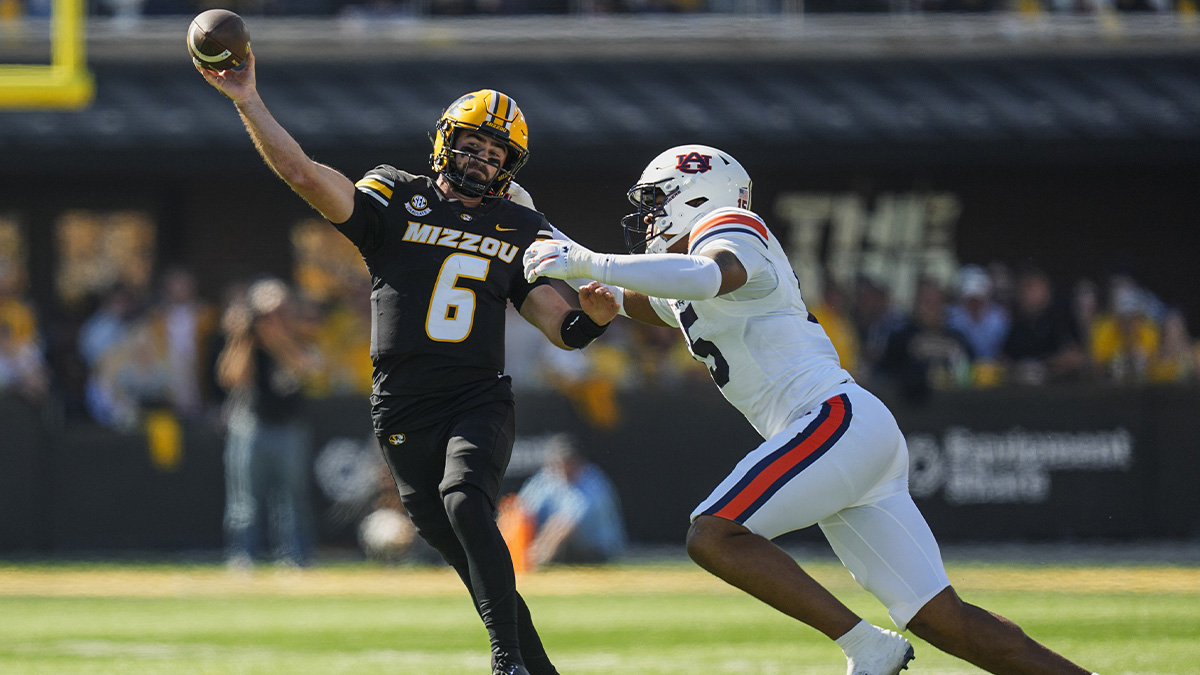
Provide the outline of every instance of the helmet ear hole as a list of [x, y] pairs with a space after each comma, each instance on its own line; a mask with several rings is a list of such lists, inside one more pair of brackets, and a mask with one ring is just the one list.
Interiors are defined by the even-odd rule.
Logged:
[[690, 207], [697, 208], [710, 200], [706, 197], [701, 196], [687, 201], [685, 204]]

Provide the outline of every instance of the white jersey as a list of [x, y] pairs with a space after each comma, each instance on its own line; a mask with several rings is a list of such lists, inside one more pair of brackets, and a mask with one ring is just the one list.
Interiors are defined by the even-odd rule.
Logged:
[[705, 215], [692, 231], [689, 241], [690, 255], [714, 249], [729, 249], [745, 267], [748, 275], [746, 284], [737, 290], [708, 300], [692, 301], [651, 298], [651, 304], [663, 320], [682, 329], [693, 357], [706, 364], [726, 399], [743, 413], [764, 439], [771, 437], [823, 400], [821, 396], [843, 382], [851, 380], [826, 333], [809, 312], [801, 296], [798, 281], [779, 242], [757, 215], [745, 209], [722, 208]]

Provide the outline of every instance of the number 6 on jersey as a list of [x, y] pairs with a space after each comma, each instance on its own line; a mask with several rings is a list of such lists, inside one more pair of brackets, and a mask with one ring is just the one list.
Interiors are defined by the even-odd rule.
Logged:
[[476, 300], [475, 291], [455, 285], [461, 277], [480, 280], [486, 280], [490, 264], [489, 259], [461, 253], [456, 253], [447, 257], [438, 276], [430, 302], [426, 323], [426, 334], [433, 340], [443, 342], [461, 342], [467, 338], [472, 330]]

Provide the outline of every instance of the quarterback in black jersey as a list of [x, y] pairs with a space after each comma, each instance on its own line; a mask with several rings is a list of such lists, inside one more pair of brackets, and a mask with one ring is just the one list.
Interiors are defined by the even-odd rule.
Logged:
[[619, 310], [617, 301], [608, 288], [591, 286], [579, 292], [580, 309], [574, 309], [544, 279], [531, 283], [524, 278], [521, 254], [533, 241], [556, 236], [543, 215], [508, 199], [514, 175], [528, 159], [528, 131], [523, 114], [509, 96], [487, 89], [467, 94], [450, 105], [437, 123], [431, 160], [435, 178], [415, 175], [381, 164], [355, 183], [336, 170], [311, 160], [269, 112], [256, 90], [254, 55], [250, 54], [242, 71], [199, 71], [211, 85], [232, 99], [258, 151], [273, 171], [358, 247], [371, 274], [373, 389], [371, 400], [374, 429], [404, 503], [420, 534], [452, 565], [468, 587], [491, 640], [493, 675], [556, 675], [515, 585], [513, 565], [494, 519], [497, 495], [515, 438], [512, 384], [503, 371], [505, 311], [509, 301], [556, 345], [565, 349], [582, 348], [600, 335]]

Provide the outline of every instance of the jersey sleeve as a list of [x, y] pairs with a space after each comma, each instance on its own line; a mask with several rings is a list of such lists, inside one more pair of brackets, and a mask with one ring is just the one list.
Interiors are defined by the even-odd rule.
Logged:
[[729, 211], [723, 213], [719, 212], [695, 229], [689, 239], [689, 253], [694, 255], [710, 250], [722, 249], [731, 251], [742, 264], [747, 273], [747, 279], [754, 279], [759, 272], [771, 266], [767, 257], [768, 243], [771, 235], [764, 222], [751, 212], [745, 211]]
[[764, 269], [770, 266], [765, 249], [762, 245], [752, 241], [748, 235], [736, 233], [726, 235], [706, 240], [701, 251], [721, 249], [731, 251], [742, 264], [746, 271], [748, 279], [752, 279]]
[[694, 254], [704, 249], [709, 240], [736, 234], [746, 235], [751, 241], [758, 241], [763, 251], [767, 249], [771, 234], [762, 219], [752, 212], [739, 209], [721, 209], [711, 214], [693, 230], [689, 237], [688, 252]]
[[[512, 285], [509, 291], [509, 297], [515, 308], [519, 311], [530, 291], [535, 287], [551, 283], [552, 279], [548, 277], [540, 277], [531, 283], [526, 280], [523, 274], [515, 274]], [[559, 231], [539, 213], [534, 212], [540, 221], [537, 225], [534, 240], [537, 241], [554, 238], [554, 233]], [[518, 259], [523, 253], [524, 248], [518, 255]]]
[[663, 322], [669, 326], [678, 328], [679, 324], [671, 307], [670, 301], [666, 299], [652, 296], [648, 296], [649, 303], [651, 307]]
[[355, 185], [355, 200], [354, 211], [346, 222], [332, 224], [364, 254], [371, 254], [382, 246], [385, 220], [384, 215], [393, 195], [399, 175], [398, 170], [386, 165], [382, 165], [368, 172]]
[[393, 196], [397, 183], [401, 179], [400, 172], [393, 167], [386, 165], [380, 165], [366, 173], [360, 180], [355, 183], [356, 190], [370, 198], [372, 206], [382, 213], [387, 209]]

